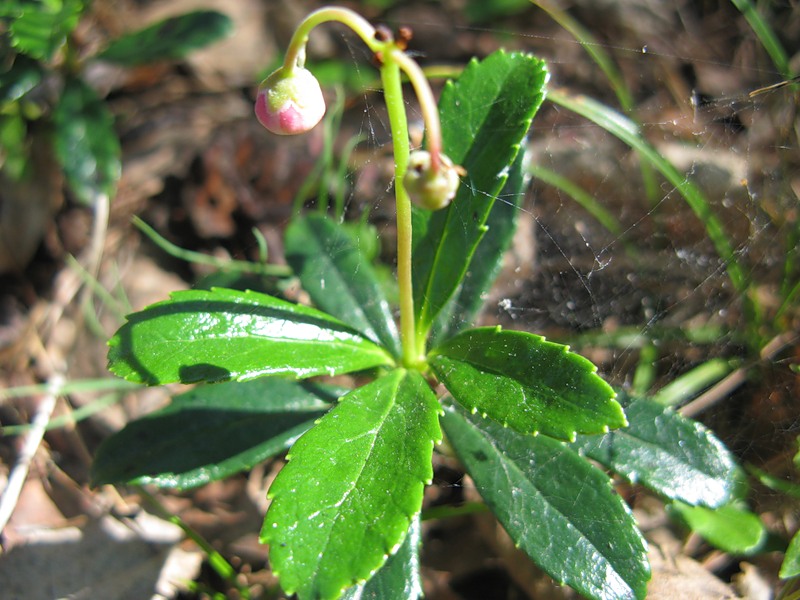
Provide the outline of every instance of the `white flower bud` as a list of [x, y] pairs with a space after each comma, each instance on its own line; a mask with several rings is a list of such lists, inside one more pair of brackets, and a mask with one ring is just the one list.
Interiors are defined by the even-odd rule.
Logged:
[[294, 67], [289, 74], [283, 66], [271, 74], [260, 84], [255, 105], [255, 112], [258, 119], [269, 131], [281, 135], [293, 135], [309, 131], [323, 118], [326, 108], [319, 82], [309, 71], [301, 67]]

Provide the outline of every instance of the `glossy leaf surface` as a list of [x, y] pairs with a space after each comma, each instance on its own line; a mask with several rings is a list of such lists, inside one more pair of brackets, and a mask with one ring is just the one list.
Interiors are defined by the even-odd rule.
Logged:
[[439, 104], [445, 154], [467, 170], [456, 197], [447, 209], [434, 212], [415, 210], [413, 259], [415, 304], [419, 320], [418, 330], [427, 332], [437, 316], [457, 289], [467, 269], [476, 246], [487, 229], [485, 224], [496, 197], [503, 187], [533, 117], [544, 97], [544, 86], [548, 76], [543, 62], [529, 54], [498, 51], [480, 62], [473, 60], [455, 83], [449, 82], [443, 90]]
[[488, 419], [468, 413], [455, 405], [446, 406], [442, 424], [448, 439], [474, 481], [481, 495], [519, 548], [554, 579], [570, 586], [586, 597], [605, 600], [644, 598], [649, 574], [645, 543], [627, 507], [612, 489], [609, 478], [561, 442], [545, 436], [523, 436]]
[[49, 61], [66, 40], [67, 36], [74, 30], [84, 9], [84, 2], [80, 0], [52, 0], [48, 2], [17, 0], [6, 0], [0, 8], [0, 18], [9, 19], [8, 28], [11, 39], [11, 45], [19, 52], [38, 60]]
[[251, 379], [267, 375], [289, 376], [300, 379], [320, 375], [335, 375], [391, 363], [391, 358], [383, 349], [335, 319], [317, 310], [294, 304], [263, 294], [216, 288], [210, 291], [196, 290], [173, 293], [170, 300], [155, 304], [131, 316], [110, 341], [109, 370], [129, 380], [151, 385], [173, 382], [193, 383]]
[[431, 352], [429, 362], [437, 376], [456, 400], [467, 409], [479, 412], [523, 434], [540, 433], [559, 438], [574, 439], [575, 433], [598, 433], [627, 424], [622, 409], [614, 399], [616, 393], [595, 373], [596, 367], [582, 356], [569, 352], [567, 347], [547, 341], [542, 337], [527, 333], [486, 327], [464, 331]]
[[755, 551], [763, 541], [766, 535], [766, 529], [757, 515], [748, 510], [737, 502], [714, 509], [698, 506], [690, 506], [677, 501], [669, 506], [669, 512], [680, 517], [691, 529], [717, 548], [733, 554], [746, 554]]
[[269, 496], [272, 500], [262, 528], [262, 542], [270, 544], [270, 562], [286, 593], [297, 593], [301, 600], [338, 598], [344, 589], [367, 580], [401, 544], [412, 521], [420, 511], [424, 486], [432, 477], [431, 459], [434, 442], [440, 439], [438, 402], [424, 378], [416, 371], [395, 370], [347, 395], [291, 448], [287, 463], [270, 488]]
[[54, 147], [70, 187], [79, 201], [92, 207], [103, 195], [113, 199], [121, 170], [119, 141], [114, 127], [113, 118], [106, 105], [89, 86], [79, 79], [67, 79], [54, 113], [55, 130]]
[[390, 599], [417, 600], [422, 597], [423, 592], [419, 560], [419, 546], [421, 542], [421, 534], [419, 517], [413, 519], [405, 540], [398, 551], [387, 559], [385, 563], [366, 583], [347, 589], [341, 600], [381, 600]]
[[12, 65], [7, 68], [3, 66], [0, 71], [0, 103], [8, 103], [17, 101], [23, 97], [40, 83], [44, 75], [42, 65], [36, 61], [24, 56], [16, 56]]
[[511, 169], [507, 180], [499, 196], [501, 200], [495, 203], [488, 217], [486, 234], [480, 241], [470, 262], [469, 267], [457, 292], [437, 317], [433, 330], [431, 343], [435, 345], [451, 337], [466, 327], [473, 325], [485, 302], [484, 298], [491, 288], [502, 267], [504, 256], [510, 245], [517, 227], [519, 209], [524, 198], [525, 178], [522, 171], [524, 153], [520, 152]]
[[573, 446], [582, 453], [635, 483], [640, 483], [671, 499], [677, 499], [692, 505], [720, 506], [728, 501], [734, 484], [735, 461], [729, 451], [708, 429], [696, 422], [681, 416], [670, 409], [644, 399], [623, 401], [629, 426], [600, 436], [580, 436]]
[[170, 405], [133, 422], [104, 442], [98, 450], [92, 469], [93, 485], [124, 483], [147, 484], [185, 489], [198, 486], [250, 468], [269, 457], [285, 450], [320, 417], [345, 390], [317, 384], [301, 383], [275, 378], [266, 378], [248, 382], [231, 382], [198, 387], [173, 399]]
[[132, 66], [162, 60], [169, 60], [181, 58], [192, 51], [206, 46], [230, 34], [233, 28], [233, 23], [227, 16], [215, 11], [195, 11], [184, 15], [168, 18], [138, 31], [129, 33], [113, 41], [97, 58], [126, 66]]
[[800, 576], [800, 532], [797, 532], [790, 542], [785, 554], [780, 570], [779, 575], [783, 579]]
[[293, 220], [286, 233], [285, 250], [287, 260], [299, 277], [303, 286], [316, 306], [359, 331], [366, 337], [387, 347], [395, 356], [399, 355], [399, 341], [397, 329], [388, 303], [371, 264], [355, 244], [352, 236], [340, 225], [328, 218], [320, 215], [307, 215]]

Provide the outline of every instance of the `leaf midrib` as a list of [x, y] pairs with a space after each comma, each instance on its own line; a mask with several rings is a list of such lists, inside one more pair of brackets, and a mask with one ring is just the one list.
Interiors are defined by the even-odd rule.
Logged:
[[[445, 354], [438, 354], [438, 356], [451, 360], [465, 363], [475, 368], [479, 371], [490, 374], [498, 378], [502, 378], [512, 382], [523, 390], [528, 389], [533, 389], [523, 383], [518, 379], [499, 372], [491, 368], [485, 367], [479, 363], [466, 359], [452, 357]], [[582, 412], [587, 410], [598, 416], [604, 416], [605, 413], [594, 407], [585, 408], [571, 400], [566, 400], [553, 392], [553, 396], [563, 403], [572, 406]], [[551, 386], [543, 386], [547, 389], [555, 392], [555, 388]], [[522, 393], [527, 398], [528, 394]], [[539, 404], [544, 404], [540, 400]]]
[[[445, 242], [448, 237], [449, 226], [451, 221], [454, 217], [455, 211], [449, 209], [442, 229], [440, 239], [437, 245], [431, 265], [426, 275], [426, 280], [421, 295], [423, 302], [418, 320], [427, 328], [434, 320], [429, 314], [431, 305], [425, 298], [434, 298], [433, 287], [434, 274], [438, 271], [441, 257], [444, 250]], [[501, 78], [497, 80], [497, 86], [493, 94], [495, 99], [501, 95], [511, 74], [519, 67], [515, 66], [504, 73]], [[491, 111], [486, 111], [481, 120], [471, 133], [472, 142], [470, 146], [470, 151], [478, 133], [483, 127]], [[492, 191], [488, 193], [493, 202], [507, 179], [507, 175], [496, 180], [499, 184], [494, 187]], [[465, 153], [464, 158], [468, 158], [469, 150]], [[480, 240], [485, 232], [476, 238]], [[517, 144], [517, 153], [519, 150], [519, 144]], [[453, 94], [459, 93], [454, 89]], [[483, 220], [482, 227], [487, 219]], [[458, 87], [457, 82], [453, 87]], [[461, 200], [466, 201], [469, 197]], [[516, 152], [512, 161], [516, 156]]]
[[681, 465], [688, 467], [692, 470], [706, 476], [710, 479], [717, 481], [721, 481], [711, 473], [702, 470], [690, 462], [667, 451], [661, 446], [656, 443], [635, 435], [631, 432], [623, 428], [619, 429], [614, 431], [613, 434], [618, 436], [625, 437], [635, 440], [649, 448], [653, 448], [661, 451], [668, 456], [678, 458], [677, 462]]
[[[369, 451], [366, 455], [359, 470], [358, 475], [351, 484], [349, 488], [345, 493], [341, 501], [324, 508], [335, 508], [340, 509], [346, 502], [358, 486], [356, 484], [363, 476], [366, 465], [375, 450], [375, 445], [379, 435], [385, 426], [389, 414], [396, 404], [397, 400], [397, 391], [401, 383], [405, 379], [405, 375], [401, 375], [393, 385], [392, 401], [388, 403], [386, 408], [380, 418], [380, 425], [371, 429], [367, 433], [375, 432], [373, 438]], [[333, 537], [334, 530], [339, 526], [334, 518], [332, 526], [328, 528], [323, 550], [321, 554], [326, 556]], [[320, 573], [319, 568], [323, 562], [319, 561], [312, 575], [312, 581], [317, 581]], [[341, 513], [341, 510], [337, 510], [337, 514]]]
[[357, 310], [353, 311], [357, 314], [360, 322], [358, 327], [364, 327], [361, 333], [375, 343], [380, 343], [380, 337], [372, 324], [361, 303], [356, 296], [351, 286], [347, 285], [345, 280], [335, 261], [319, 241], [316, 230], [307, 223], [307, 230], [313, 234], [308, 236], [312, 238], [319, 255], [327, 268], [326, 278], [330, 277], [330, 273], [334, 274], [339, 292], [344, 291], [350, 301], [351, 306]]
[[[507, 464], [511, 466], [514, 472], [522, 478], [522, 481], [528, 483], [529, 485], [541, 500], [545, 503], [567, 523], [568, 527], [577, 532], [585, 539], [596, 555], [602, 557], [603, 561], [613, 570], [628, 587], [631, 593], [635, 595], [631, 584], [617, 570], [589, 537], [578, 527], [560, 510], [545, 498], [541, 490], [525, 476], [524, 470], [518, 466], [516, 460], [512, 459], [508, 459], [505, 463], [501, 460], [499, 464]], [[495, 443], [481, 431], [475, 428], [479, 435], [485, 439], [491, 448], [492, 447], [498, 456], [502, 459], [505, 455]], [[506, 478], [509, 484], [509, 490], [514, 488]], [[508, 472], [504, 468], [503, 472]]]

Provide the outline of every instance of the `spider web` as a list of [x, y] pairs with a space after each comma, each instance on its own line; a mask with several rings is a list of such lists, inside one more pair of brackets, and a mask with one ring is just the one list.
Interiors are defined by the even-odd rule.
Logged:
[[[744, 362], [751, 382], [721, 394], [701, 415], [742, 455], [761, 462], [790, 447], [800, 428], [797, 378], [788, 368], [796, 359], [790, 319], [762, 330], [772, 336], [784, 335], [780, 349], [759, 364], [757, 349], [746, 347], [744, 306], [703, 224], [675, 187], [640, 161], [637, 153], [598, 126], [546, 100], [535, 120], [526, 149], [532, 163], [555, 172], [579, 187], [618, 223], [613, 232], [565, 191], [534, 177], [520, 209], [519, 230], [505, 268], [489, 298], [482, 322], [543, 334], [590, 357], [613, 384], [630, 388], [638, 372], [653, 371], [647, 384], [636, 381], [639, 391], [652, 394], [676, 378], [713, 359]], [[798, 278], [797, 269], [786, 271], [786, 260], [794, 251], [800, 170], [796, 92], [789, 86], [758, 91], [783, 79], [735, 8], [697, 13], [680, 4], [672, 8], [658, 7], [647, 17], [619, 12], [595, 32], [599, 49], [612, 56], [635, 100], [628, 117], [638, 120], [643, 137], [703, 191], [749, 281], [758, 309], [774, 317], [786, 291]], [[586, 94], [617, 110], [619, 105], [607, 81], [581, 45], [545, 17], [526, 14], [512, 25], [497, 27], [444, 26], [439, 20], [399, 16], [383, 20], [391, 27], [406, 25], [440, 41], [418, 57], [422, 64], [464, 64], [469, 56], [455, 56], [448, 44], [459, 38], [461, 46], [500, 47], [530, 51], [548, 61], [552, 85], [573, 94]], [[350, 208], [365, 204], [382, 231], [390, 231], [393, 214], [388, 123], [378, 95], [372, 87], [364, 91], [356, 131], [363, 139], [364, 160], [351, 178]], [[358, 41], [343, 37], [353, 65], [367, 82], [375, 78]], [[375, 169], [384, 176], [378, 194], [359, 199], [362, 177], [374, 177]], [[412, 98], [407, 101], [413, 144], [420, 142], [420, 113]], [[785, 24], [788, 31], [800, 26], [796, 7]], [[685, 403], [706, 390], [699, 388]], [[630, 27], [635, 16], [641, 28]]]

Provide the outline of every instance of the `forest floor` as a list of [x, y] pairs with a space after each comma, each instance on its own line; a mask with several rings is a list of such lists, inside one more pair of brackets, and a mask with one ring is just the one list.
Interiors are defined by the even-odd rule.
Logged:
[[[0, 278], [0, 490], [19, 465], [28, 430], [7, 430], [31, 422], [47, 403], [47, 393], [2, 393], [41, 383], [100, 383], [58, 395], [50, 417], [55, 423], [38, 446], [1, 542], [0, 594], [4, 599], [200, 597], [214, 589], [230, 598], [238, 595], [215, 576], [202, 553], [176, 526], [160, 518], [160, 507], [181, 518], [232, 563], [255, 597], [282, 598], [257, 537], [267, 504], [266, 489], [283, 461], [276, 459], [238, 476], [186, 492], [89, 486], [92, 455], [109, 434], [166, 403], [178, 387], [114, 391], [106, 367], [107, 341], [129, 312], [166, 298], [173, 290], [210, 285], [265, 286], [257, 277], [235, 280], [223, 267], [228, 259], [258, 261], [260, 249], [254, 229], [265, 239], [270, 262], [283, 264], [282, 236], [299, 193], [312, 205], [320, 185], [302, 191], [325, 146], [323, 127], [299, 138], [276, 138], [256, 123], [252, 108], [257, 83], [278, 60], [296, 23], [322, 2], [279, 0], [127, 0], [96, 3], [85, 29], [117, 33], [201, 7], [226, 12], [236, 24], [232, 37], [180, 60], [149, 67], [97, 71], [92, 80], [107, 96], [122, 144], [123, 174], [105, 227], [96, 213], [58, 191], [36, 255]], [[687, 399], [684, 410], [710, 427], [742, 461], [790, 484], [800, 481], [793, 463], [800, 423], [800, 326], [797, 301], [782, 310], [783, 291], [800, 280], [797, 253], [800, 188], [800, 131], [797, 90], [789, 86], [750, 95], [782, 79], [740, 12], [727, 0], [598, 2], [575, 0], [568, 8], [617, 64], [634, 102], [630, 113], [654, 147], [704, 190], [751, 282], [751, 296], [764, 315], [761, 348], [748, 348], [743, 335], [748, 318], [702, 223], [671, 185], [657, 178], [648, 191], [636, 153], [600, 128], [546, 101], [534, 122], [527, 147], [534, 163], [551, 169], [584, 189], [617, 220], [621, 230], [612, 232], [564, 192], [534, 177], [522, 205], [518, 235], [482, 320], [546, 335], [588, 356], [613, 385], [636, 387], [645, 345], [651, 353], [649, 391], [656, 391], [687, 371], [719, 358], [732, 368]], [[552, 87], [620, 107], [608, 81], [581, 44], [536, 5], [490, 11], [497, 2], [444, 0], [437, 2], [343, 2], [376, 23], [413, 28], [411, 48], [424, 66], [460, 67], [499, 48], [528, 51], [548, 60]], [[669, 518], [661, 501], [632, 485], [619, 484], [651, 546], [651, 598], [771, 598], [777, 589], [782, 547], [800, 524], [797, 499], [754, 481], [749, 504], [771, 533], [771, 545], [750, 556], [725, 554]], [[348, 159], [345, 188], [331, 187], [330, 194], [342, 193], [348, 218], [367, 216], [382, 234], [382, 256], [392, 261], [393, 217], [389, 132], [367, 50], [341, 28], [332, 25], [313, 32], [308, 60], [325, 62], [332, 74], [324, 85], [333, 105], [336, 77], [344, 116], [333, 146], [337, 158], [355, 136], [361, 141]], [[422, 555], [427, 599], [465, 600], [575, 597], [536, 570], [485, 514], [425, 522]], [[455, 462], [441, 457], [426, 503], [459, 503], [477, 496]], [[800, 69], [800, 4], [770, 3], [770, 22]], [[217, 258], [222, 269], [169, 256], [131, 223], [135, 215], [179, 247]], [[410, 121], [420, 127], [417, 107], [409, 101]], [[188, 592], [186, 582], [196, 582], [204, 592]]]

